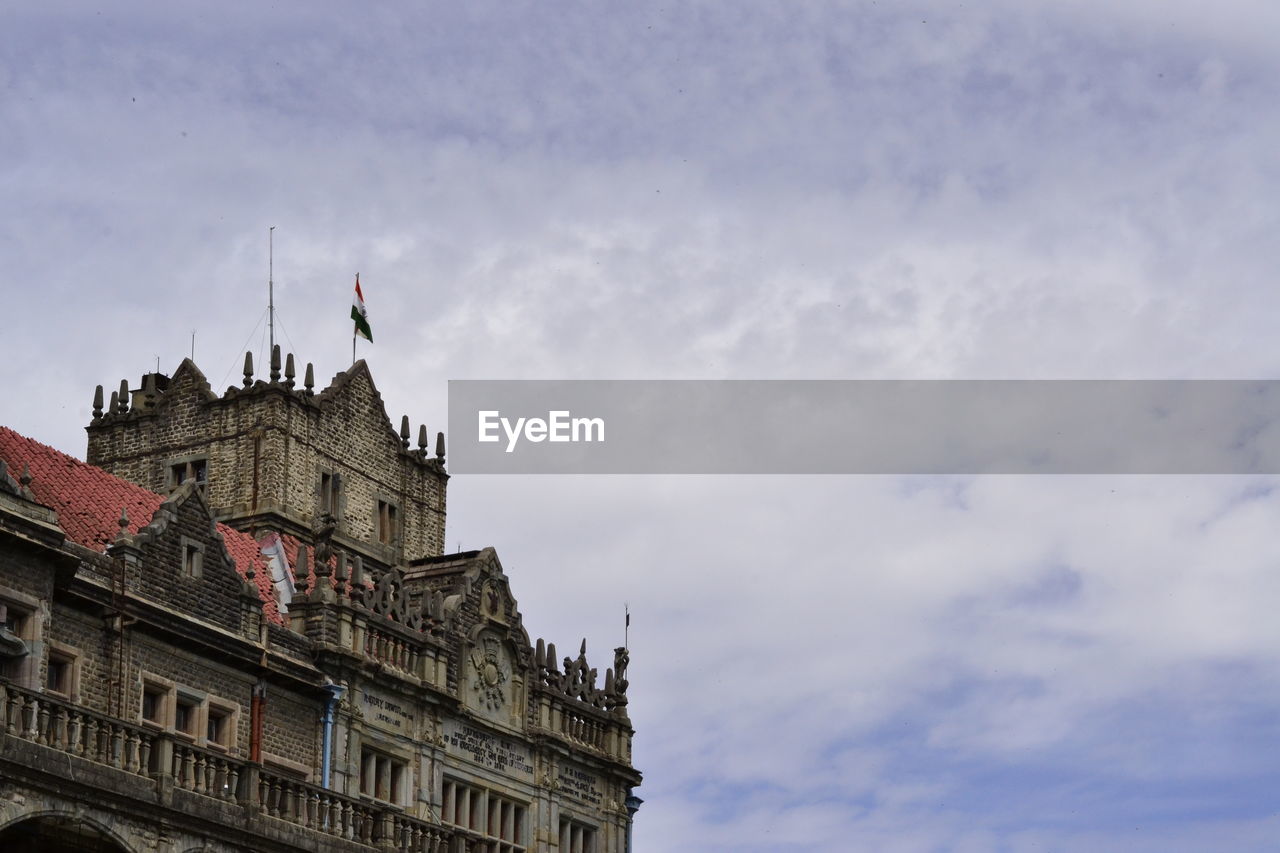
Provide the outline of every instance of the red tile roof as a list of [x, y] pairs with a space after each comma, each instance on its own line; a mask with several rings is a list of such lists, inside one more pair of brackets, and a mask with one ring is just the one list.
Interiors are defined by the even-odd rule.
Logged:
[[[28, 465], [32, 476], [30, 488], [37, 502], [54, 509], [69, 540], [97, 552], [103, 552], [119, 533], [118, 521], [122, 508], [127, 512], [129, 533], [136, 533], [148, 524], [164, 501], [164, 497], [15, 432], [0, 425], [0, 457], [8, 464], [11, 475], [16, 481]], [[267, 619], [283, 624], [276, 601], [267, 564], [253, 536], [219, 523], [216, 528], [222, 535], [228, 552], [243, 577], [251, 567]]]

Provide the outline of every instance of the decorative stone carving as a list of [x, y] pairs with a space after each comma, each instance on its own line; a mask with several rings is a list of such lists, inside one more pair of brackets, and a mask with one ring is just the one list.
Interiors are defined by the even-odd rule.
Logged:
[[503, 708], [507, 701], [507, 685], [511, 675], [511, 668], [499, 638], [490, 635], [483, 636], [478, 647], [472, 652], [471, 663], [473, 672], [472, 687], [479, 707], [489, 711], [497, 711]]

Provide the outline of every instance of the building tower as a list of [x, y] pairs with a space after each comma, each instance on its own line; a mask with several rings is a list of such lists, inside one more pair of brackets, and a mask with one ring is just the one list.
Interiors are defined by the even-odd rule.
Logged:
[[616, 649], [602, 676], [588, 662], [586, 641], [561, 660], [554, 644], [529, 639], [506, 573], [492, 548], [444, 555], [446, 480], [444, 435], [391, 425], [366, 363], [359, 361], [317, 392], [310, 364], [299, 388], [293, 358], [274, 349], [267, 379], [257, 379], [247, 354], [242, 384], [217, 395], [194, 363], [185, 359], [172, 376], [148, 373], [137, 388], [95, 395], [86, 464], [0, 426], [0, 774], [12, 796], [0, 801], [0, 849], [82, 850], [393, 851], [400, 853], [627, 853], [640, 776], [632, 765], [626, 648]]

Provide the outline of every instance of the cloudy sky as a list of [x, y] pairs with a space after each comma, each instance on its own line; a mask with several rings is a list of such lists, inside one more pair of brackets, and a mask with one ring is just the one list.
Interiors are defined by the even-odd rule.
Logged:
[[[1280, 6], [1260, 0], [987, 0], [983, 2], [678, 2], [626, 3], [8, 4], [0, 47], [0, 254], [5, 268], [1, 422], [81, 457], [94, 385], [175, 367], [190, 350], [216, 389], [237, 383], [245, 349], [263, 354], [268, 227], [274, 226], [278, 339], [326, 379], [350, 363], [349, 295], [359, 270], [377, 343], [362, 346], [391, 415], [443, 429], [450, 378], [1274, 378], [1280, 375], [1280, 240]], [[636, 851], [1242, 851], [1275, 849], [1280, 832], [1280, 541], [1275, 477], [741, 477], [455, 477], [450, 486], [450, 547], [497, 546], [532, 632], [571, 649], [584, 634], [603, 667], [630, 604], [635, 761], [645, 774]]]

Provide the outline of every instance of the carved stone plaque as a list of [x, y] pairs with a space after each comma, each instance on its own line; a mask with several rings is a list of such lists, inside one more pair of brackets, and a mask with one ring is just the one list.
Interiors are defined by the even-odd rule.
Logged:
[[560, 790], [565, 794], [593, 806], [599, 806], [602, 800], [599, 778], [594, 774], [570, 764], [564, 763], [559, 766], [557, 778]]
[[532, 755], [528, 748], [516, 740], [499, 736], [461, 721], [451, 719], [444, 722], [444, 734], [446, 750], [451, 754], [461, 757], [487, 768], [533, 779]]
[[414, 734], [413, 719], [413, 710], [407, 703], [395, 696], [378, 691], [372, 691], [366, 687], [359, 690], [359, 698], [363, 715], [366, 722], [377, 727], [390, 731], [411, 736]]

